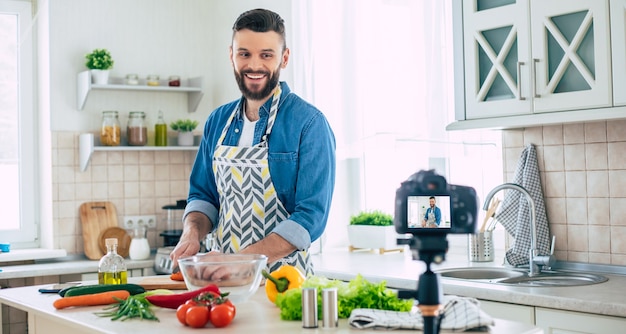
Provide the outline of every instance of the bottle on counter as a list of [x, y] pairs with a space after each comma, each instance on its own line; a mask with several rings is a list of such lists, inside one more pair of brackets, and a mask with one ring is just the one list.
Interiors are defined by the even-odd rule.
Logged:
[[120, 125], [117, 111], [102, 111], [102, 123], [100, 135], [100, 140], [102, 145], [107, 146], [116, 146], [120, 145], [121, 139], [121, 129]]
[[150, 248], [149, 243], [147, 237], [147, 228], [144, 226], [137, 226], [134, 230], [134, 234], [129, 247], [129, 255], [130, 259], [135, 260], [144, 260], [150, 258]]
[[105, 238], [105, 244], [107, 248], [107, 253], [100, 260], [98, 268], [98, 284], [127, 284], [127, 269], [123, 257], [118, 254], [117, 251], [118, 242], [117, 238]]
[[159, 111], [157, 121], [155, 125], [155, 146], [167, 146], [167, 125], [165, 121], [164, 120], [162, 111]]
[[147, 128], [144, 123], [145, 113], [140, 111], [134, 111], [129, 113], [129, 117], [127, 127], [128, 145], [133, 146], [143, 146], [147, 144]]

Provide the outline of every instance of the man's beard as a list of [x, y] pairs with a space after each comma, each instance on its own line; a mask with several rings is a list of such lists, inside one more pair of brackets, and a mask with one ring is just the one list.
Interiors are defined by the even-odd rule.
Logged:
[[[253, 71], [249, 70], [243, 71], [239, 73], [235, 70], [234, 71], [235, 77], [240, 90], [245, 98], [251, 100], [261, 100], [269, 96], [279, 82], [280, 66], [276, 71], [272, 73], [264, 71]], [[246, 85], [244, 76], [247, 74], [262, 74], [269, 78], [266, 85], [260, 91], [256, 92], [250, 91]]]

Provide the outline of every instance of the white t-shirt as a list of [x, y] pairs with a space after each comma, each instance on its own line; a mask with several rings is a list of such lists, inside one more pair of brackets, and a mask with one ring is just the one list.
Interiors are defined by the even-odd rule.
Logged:
[[259, 121], [250, 121], [247, 116], [246, 117], [244, 113], [244, 123], [242, 131], [238, 145], [240, 147], [248, 146], [252, 146], [253, 144], [254, 134], [256, 123]]

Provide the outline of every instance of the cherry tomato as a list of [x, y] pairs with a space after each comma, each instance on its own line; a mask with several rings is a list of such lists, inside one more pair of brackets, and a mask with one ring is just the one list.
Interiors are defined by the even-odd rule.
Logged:
[[178, 307], [176, 312], [176, 316], [179, 322], [184, 325], [188, 325], [186, 321], [186, 313], [189, 308], [194, 305], [188, 304], [183, 304]]
[[204, 306], [191, 306], [186, 313], [186, 321], [188, 325], [194, 328], [201, 328], [205, 326], [209, 321], [209, 311], [208, 307]]
[[224, 327], [231, 323], [235, 315], [234, 307], [223, 303], [215, 305], [211, 308], [210, 314], [210, 321], [214, 326], [219, 328]]
[[233, 313], [233, 319], [236, 315], [236, 308], [234, 304], [228, 299], [226, 299], [223, 303], [223, 304], [228, 306], [232, 309]]

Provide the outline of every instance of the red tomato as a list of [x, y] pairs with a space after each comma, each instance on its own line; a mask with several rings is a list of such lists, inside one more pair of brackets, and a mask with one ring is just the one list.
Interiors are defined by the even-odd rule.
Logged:
[[236, 308], [234, 304], [228, 299], [226, 299], [223, 304], [227, 305], [228, 306], [232, 309], [233, 313], [233, 319], [236, 315]]
[[188, 325], [194, 328], [201, 328], [205, 326], [209, 321], [209, 309], [205, 306], [191, 306], [186, 313], [186, 321]]
[[235, 310], [234, 306], [224, 303], [215, 305], [211, 308], [210, 315], [210, 321], [214, 326], [219, 328], [224, 327], [231, 323], [235, 315]]
[[186, 321], [186, 313], [189, 308], [194, 305], [188, 304], [183, 304], [178, 307], [176, 312], [176, 316], [180, 323], [184, 325], [188, 325]]

